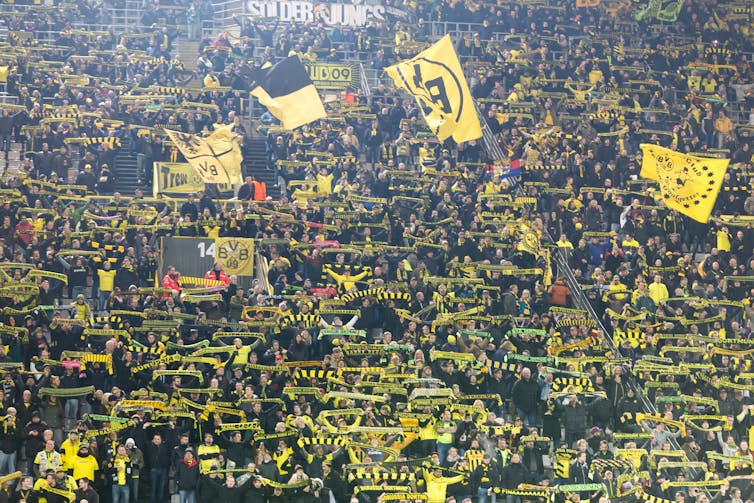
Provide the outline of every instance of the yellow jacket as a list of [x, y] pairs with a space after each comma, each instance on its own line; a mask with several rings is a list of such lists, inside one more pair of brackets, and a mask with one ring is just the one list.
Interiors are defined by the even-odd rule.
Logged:
[[669, 297], [669, 293], [666, 286], [662, 283], [652, 282], [654, 283], [649, 284], [649, 295], [655, 303], [658, 307], [661, 302]]
[[446, 499], [447, 486], [457, 483], [464, 479], [465, 475], [463, 474], [452, 477], [435, 477], [432, 473], [425, 469], [424, 472], [424, 476], [426, 484], [428, 499], [428, 503], [444, 503]]

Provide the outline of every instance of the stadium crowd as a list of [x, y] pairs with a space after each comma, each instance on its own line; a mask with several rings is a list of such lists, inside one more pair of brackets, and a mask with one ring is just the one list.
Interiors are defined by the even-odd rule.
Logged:
[[[754, 199], [750, 134], [754, 126], [750, 9], [744, 4], [690, 0], [682, 3], [675, 22], [632, 18], [642, 6], [604, 1], [599, 7], [578, 8], [572, 0], [529, 5], [477, 2], [416, 2], [413, 25], [373, 20], [363, 30], [240, 19], [241, 37], [224, 33], [201, 42], [195, 80], [173, 56], [182, 30], [162, 25], [158, 16], [127, 34], [75, 30], [60, 24], [53, 11], [29, 7], [28, 22], [14, 25], [0, 67], [0, 79], [19, 104], [4, 105], [0, 121], [0, 145], [6, 153], [0, 206], [0, 369], [0, 501], [161, 502], [176, 494], [180, 502], [347, 502], [428, 501], [432, 503], [582, 501], [737, 503], [753, 500], [751, 325], [754, 270]], [[354, 105], [329, 103], [330, 119], [287, 133], [267, 113], [248, 131], [241, 120], [251, 70], [296, 52], [302, 60], [336, 61], [355, 50], [377, 71], [426, 47], [436, 22], [477, 22], [478, 30], [454, 38], [481, 115], [508, 157], [502, 165], [487, 154], [482, 141], [439, 143], [424, 125], [420, 108], [383, 81], [368, 93], [352, 88]], [[233, 200], [213, 199], [211, 189], [182, 198], [145, 195], [154, 161], [181, 160], [162, 129], [198, 133], [232, 122], [240, 135], [266, 134], [268, 163], [280, 175], [277, 188], [249, 176]], [[702, 224], [665, 208], [654, 184], [640, 177], [642, 142], [732, 159], [710, 223]], [[253, 237], [265, 263], [247, 290], [218, 263], [199, 278], [160, 262], [162, 236]], [[145, 185], [132, 195], [119, 194], [115, 156], [119, 148], [138, 156]], [[35, 41], [35, 29], [61, 32], [53, 44]], [[20, 144], [25, 157], [16, 164], [7, 155]], [[93, 2], [75, 2], [83, 18]]]

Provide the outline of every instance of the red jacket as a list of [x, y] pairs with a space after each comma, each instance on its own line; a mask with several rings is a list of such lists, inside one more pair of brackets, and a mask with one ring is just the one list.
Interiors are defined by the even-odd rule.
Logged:
[[230, 285], [230, 280], [228, 275], [223, 271], [216, 272], [213, 268], [205, 274], [204, 279], [217, 280], [221, 281], [226, 285]]
[[[180, 291], [180, 286], [177, 281], [168, 274], [166, 274], [162, 280], [162, 288], [168, 288], [175, 291]], [[171, 295], [166, 292], [162, 297], [168, 297]]]
[[33, 238], [33, 233], [27, 232], [23, 232], [33, 230], [33, 226], [30, 222], [22, 220], [16, 224], [15, 228], [15, 232], [18, 234], [18, 238], [26, 245], [30, 244]]

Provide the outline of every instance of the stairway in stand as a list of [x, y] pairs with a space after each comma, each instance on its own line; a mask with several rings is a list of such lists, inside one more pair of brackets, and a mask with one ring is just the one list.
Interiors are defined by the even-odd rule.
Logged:
[[[0, 152], [0, 167], [2, 167], [1, 173], [18, 173], [21, 162], [21, 153], [22, 143], [12, 142], [10, 146], [10, 150], [7, 154], [7, 160], [4, 152]], [[67, 176], [67, 174], [61, 174], [61, 176]]]
[[267, 187], [267, 195], [276, 200], [280, 197], [280, 190], [276, 185], [277, 181], [274, 178], [274, 172], [267, 168], [266, 140], [263, 138], [251, 138], [246, 141], [243, 150], [243, 162], [242, 171], [244, 176], [254, 176], [257, 180], [265, 182]]
[[[147, 183], [142, 181], [140, 184], [136, 154], [129, 153], [130, 138], [126, 136], [121, 138], [122, 146], [116, 152], [114, 166], [114, 174], [116, 178], [115, 184], [115, 190], [126, 196], [130, 196], [134, 194], [136, 188], [148, 189]], [[151, 193], [147, 193], [146, 196], [151, 196]]]
[[199, 41], [188, 40], [184, 38], [180, 38], [173, 42], [173, 47], [177, 57], [178, 57], [183, 64], [186, 70], [196, 71], [196, 61], [199, 55], [198, 53]]

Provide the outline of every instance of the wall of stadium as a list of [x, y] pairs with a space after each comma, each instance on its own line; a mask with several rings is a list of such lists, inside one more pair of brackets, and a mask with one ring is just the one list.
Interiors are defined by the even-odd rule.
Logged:
[[[162, 254], [160, 260], [158, 276], [161, 280], [168, 266], [173, 265], [183, 276], [192, 277], [201, 277], [212, 268], [215, 261], [215, 240], [210, 238], [182, 237], [162, 237], [161, 243]], [[239, 277], [240, 286], [246, 289], [251, 285], [254, 277]]]

